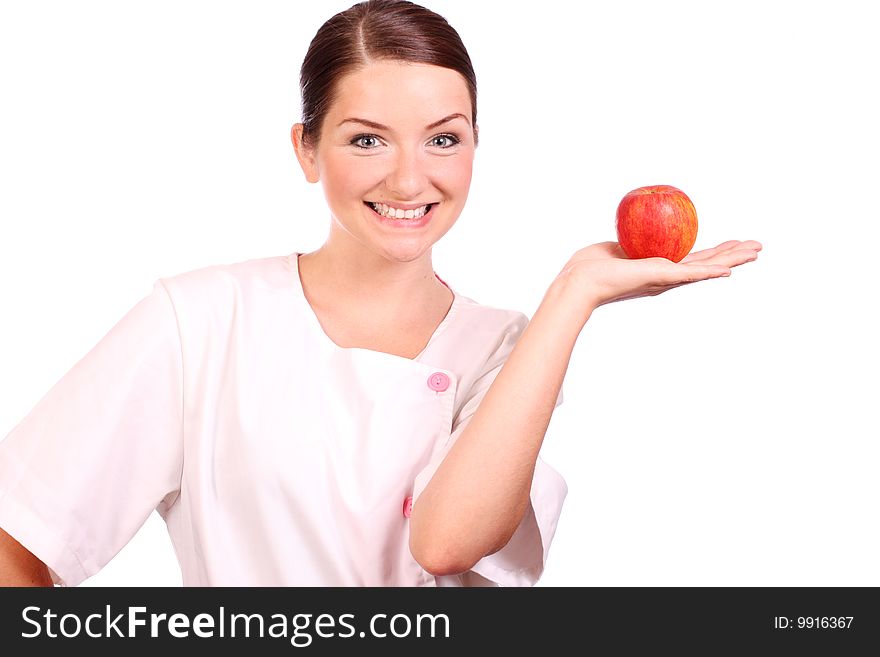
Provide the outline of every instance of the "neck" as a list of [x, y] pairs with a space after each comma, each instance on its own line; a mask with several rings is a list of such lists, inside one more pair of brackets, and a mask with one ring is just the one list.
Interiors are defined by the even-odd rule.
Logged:
[[301, 278], [307, 279], [307, 285], [314, 291], [323, 293], [324, 298], [332, 298], [339, 304], [350, 304], [355, 307], [366, 305], [373, 307], [404, 308], [422, 305], [443, 296], [450, 296], [449, 289], [435, 277], [430, 250], [417, 259], [409, 261], [395, 261], [360, 246], [356, 249], [346, 248], [329, 240], [320, 248], [299, 258]]

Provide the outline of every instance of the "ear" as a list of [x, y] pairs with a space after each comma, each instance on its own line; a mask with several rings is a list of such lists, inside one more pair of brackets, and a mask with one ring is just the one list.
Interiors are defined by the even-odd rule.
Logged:
[[302, 139], [303, 131], [303, 123], [297, 123], [292, 126], [291, 133], [291, 139], [297, 159], [305, 175], [307, 181], [311, 183], [315, 183], [319, 181], [320, 177], [314, 151], [314, 149], [304, 144]]
[[473, 133], [474, 131], [475, 148], [478, 146], [479, 142], [479, 125], [475, 125]]

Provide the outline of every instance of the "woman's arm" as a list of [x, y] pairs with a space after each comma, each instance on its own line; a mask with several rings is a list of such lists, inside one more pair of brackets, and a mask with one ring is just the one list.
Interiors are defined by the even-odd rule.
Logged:
[[576, 339], [593, 309], [570, 303], [570, 291], [564, 280], [557, 280], [551, 287], [470, 421], [414, 505], [410, 519], [410, 548], [414, 557], [424, 569], [436, 576], [466, 572], [483, 556], [500, 550], [509, 540], [527, 508], [535, 463], [565, 375]]
[[47, 566], [0, 527], [0, 586], [11, 587], [15, 586], [28, 587], [43, 586], [52, 588], [53, 584]]
[[606, 242], [578, 251], [550, 286], [539, 307], [465, 429], [415, 503], [410, 517], [410, 549], [415, 559], [434, 576], [454, 574], [470, 570], [477, 561], [507, 545], [527, 509], [535, 465], [577, 338], [596, 307], [614, 301], [656, 294], [684, 284], [729, 275], [731, 267], [753, 260], [762, 246], [756, 242], [727, 242], [715, 248], [691, 254], [679, 264], [660, 258], [628, 260], [615, 242]]

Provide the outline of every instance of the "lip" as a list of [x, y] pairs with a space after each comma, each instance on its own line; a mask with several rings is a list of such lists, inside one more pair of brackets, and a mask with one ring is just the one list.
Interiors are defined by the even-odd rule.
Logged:
[[418, 208], [427, 205], [431, 205], [429, 211], [419, 219], [394, 219], [382, 216], [373, 209], [369, 202], [364, 202], [366, 209], [374, 218], [378, 219], [381, 224], [396, 228], [413, 229], [421, 228], [428, 224], [432, 218], [438, 203], [425, 203], [418, 205], [414, 205], [385, 204], [391, 207], [405, 210]]
[[367, 204], [372, 203], [383, 204], [395, 209], [408, 210], [414, 210], [421, 207], [432, 204], [432, 202], [425, 202], [414, 204], [405, 204], [387, 201], [383, 201], [366, 201]]

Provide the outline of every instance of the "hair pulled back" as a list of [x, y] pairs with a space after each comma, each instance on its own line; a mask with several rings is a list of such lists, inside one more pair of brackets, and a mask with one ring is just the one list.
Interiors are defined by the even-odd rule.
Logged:
[[323, 122], [335, 98], [339, 81], [346, 75], [374, 61], [385, 60], [434, 65], [454, 70], [461, 74], [467, 84], [472, 104], [472, 126], [476, 126], [476, 76], [468, 53], [457, 31], [441, 16], [419, 5], [403, 0], [367, 0], [335, 15], [323, 24], [311, 42], [300, 71], [300, 87], [302, 104], [303, 141], [306, 145], [317, 146]]

